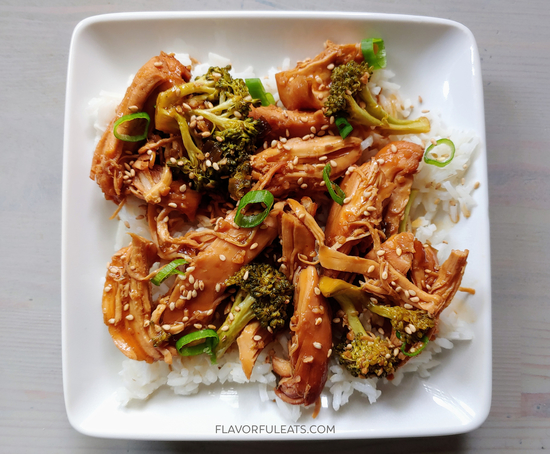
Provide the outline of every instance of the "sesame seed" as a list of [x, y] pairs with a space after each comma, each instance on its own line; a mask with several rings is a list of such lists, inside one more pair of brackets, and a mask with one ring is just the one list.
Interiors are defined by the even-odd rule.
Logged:
[[220, 292], [221, 288], [221, 286], [218, 282], [215, 287], [215, 290], [217, 293]]
[[150, 324], [150, 321], [149, 320], [145, 320], [143, 324], [143, 325], [146, 329]]
[[401, 256], [402, 254], [402, 249], [398, 247], [397, 249], [396, 247], [396, 252], [397, 256]]
[[334, 323], [340, 323], [341, 319], [339, 318], [335, 318], [331, 321]]
[[385, 250], [381, 250], [383, 249], [379, 250], [378, 250], [376, 254], [379, 256], [383, 256], [385, 254]]
[[226, 257], [222, 254], [221, 255], [220, 253], [219, 258], [221, 261], [226, 261]]
[[175, 302], [171, 302], [169, 306], [169, 308], [172, 312], [175, 308]]
[[192, 273], [196, 268], [195, 266], [191, 266], [186, 269], [186, 270], [188, 273]]
[[207, 326], [209, 327], [207, 328], [214, 330], [216, 330], [216, 326], [211, 324]]
[[257, 248], [258, 247], [258, 243], [256, 242], [254, 243], [250, 246], [250, 250], [253, 250]]
[[158, 61], [154, 63], [154, 66], [158, 68], [163, 66], [163, 63]]
[[113, 318], [109, 319], [108, 322], [109, 324], [113, 324], [115, 323], [115, 319]]
[[189, 317], [188, 316], [184, 316], [182, 319], [182, 323], [183, 321], [184, 323], [188, 321], [189, 319]]
[[384, 280], [388, 279], [388, 275], [387, 271], [384, 271], [381, 276], [382, 279]]
[[228, 318], [231, 322], [232, 321], [235, 319], [235, 316], [231, 311], [228, 316]]
[[201, 279], [198, 284], [200, 290], [203, 291], [205, 287], [205, 285], [203, 281]]
[[209, 309], [206, 313], [208, 316], [213, 315], [211, 314], [215, 311], [213, 309]]
[[319, 161], [326, 161], [328, 159], [327, 156], [321, 156], [320, 158], [319, 156]]
[[125, 318], [130, 321], [134, 320], [134, 316], [130, 314], [125, 317]]
[[129, 310], [129, 305], [128, 303], [124, 305], [123, 310], [125, 311]]
[[316, 319], [315, 324], [316, 326], [321, 324], [322, 322], [322, 318], [320, 317]]
[[386, 360], [387, 359], [391, 358], [391, 354], [389, 353], [388, 352], [385, 356]]
[[415, 333], [416, 331], [416, 329], [414, 325], [413, 324], [409, 324], [408, 326], [411, 332], [411, 333]]
[[225, 325], [221, 327], [221, 331], [225, 332], [229, 330], [229, 326], [227, 325]]
[[313, 342], [313, 344], [314, 348], [318, 349], [322, 349], [322, 344], [318, 342]]
[[337, 167], [338, 164], [337, 163], [335, 160], [331, 160], [330, 163], [331, 167]]
[[408, 327], [404, 327], [406, 328], [404, 329], [406, 333], [410, 335], [411, 334], [412, 334], [409, 326], [406, 326]]
[[424, 113], [428, 113], [431, 111], [428, 109], [424, 109], [420, 112]]
[[311, 126], [310, 129], [311, 133], [315, 134], [317, 131], [318, 130], [314, 127], [316, 126]]
[[105, 292], [110, 292], [112, 289], [111, 285], [107, 285], [104, 289]]
[[243, 280], [247, 281], [246, 280], [248, 279], [249, 275], [249, 271], [247, 269], [243, 277]]
[[368, 268], [367, 272], [368, 270], [368, 273], [372, 273], [375, 269], [375, 267], [376, 266], [372, 265]]
[[301, 185], [303, 182], [303, 177], [301, 177], [297, 180], [297, 184]]
[[367, 209], [367, 211], [372, 212], [377, 211], [376, 207], [372, 206], [368, 206]]
[[272, 140], [271, 145], [271, 147], [276, 147], [277, 145], [277, 140]]
[[314, 292], [316, 295], [320, 295], [321, 293], [320, 289], [317, 287], [314, 288]]
[[193, 325], [196, 329], [202, 329], [202, 324], [198, 323], [197, 323]]
[[262, 336], [258, 335], [256, 335], [253, 337], [254, 341], [258, 341], [257, 342], [261, 340], [262, 340]]
[[347, 196], [349, 197], [346, 197], [343, 201], [344, 204], [348, 204], [352, 199], [352, 196]]
[[302, 362], [305, 363], [311, 363], [313, 360], [314, 359], [313, 356], [307, 356], [303, 358]]
[[411, 304], [407, 303], [402, 306], [406, 309], [412, 309], [413, 307]]
[[416, 297], [411, 297], [410, 300], [412, 302], [418, 303], [420, 300], [420, 298], [415, 296]]
[[473, 189], [478, 189], [480, 187], [480, 183], [479, 181], [475, 183], [473, 187], [475, 188]]
[[305, 183], [301, 185], [300, 188], [303, 189], [307, 189], [308, 185]]
[[299, 161], [299, 160], [298, 156], [294, 156], [296, 157], [293, 159], [293, 165], [297, 165]]
[[399, 354], [399, 349], [397, 348], [395, 348], [393, 352], [393, 355], [396, 356]]
[[173, 202], [172, 202], [168, 204], [168, 206], [173, 208], [177, 208], [177, 204]]
[[409, 289], [409, 294], [412, 296], [416, 296], [416, 291], [412, 289], [410, 291]]
[[192, 297], [195, 298], [196, 298], [198, 294], [197, 290], [193, 290], [192, 293]]
[[195, 279], [193, 275], [189, 275], [188, 279], [190, 284], [194, 284], [195, 280]]
[[162, 327], [165, 331], [170, 330], [171, 326], [170, 324], [165, 324], [163, 325], [162, 326]]

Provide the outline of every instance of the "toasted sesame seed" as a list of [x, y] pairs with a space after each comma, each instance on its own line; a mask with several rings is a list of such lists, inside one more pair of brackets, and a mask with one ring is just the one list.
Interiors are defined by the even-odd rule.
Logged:
[[218, 282], [215, 287], [215, 291], [218, 292], [220, 292], [221, 288], [221, 286]]
[[409, 326], [410, 326], [410, 325], [406, 327], [405, 327], [404, 331], [408, 334], [411, 335], [409, 334], [413, 334], [412, 333]]
[[113, 318], [112, 318], [108, 320], [109, 324], [113, 324], [115, 323], [115, 319]]
[[322, 344], [318, 342], [313, 342], [313, 344], [314, 348], [318, 349], [322, 349]]
[[319, 317], [315, 320], [315, 324], [316, 326], [321, 324], [322, 323], [322, 319], [323, 318]]
[[297, 180], [297, 184], [300, 185], [303, 183], [303, 177], [301, 177]]
[[225, 332], [229, 330], [229, 326], [227, 325], [225, 325], [221, 327], [221, 331]]
[[190, 274], [188, 278], [190, 284], [194, 284], [195, 280], [194, 276]]
[[158, 68], [163, 66], [163, 63], [158, 61], [154, 63], [154, 66]]
[[277, 143], [277, 139], [276, 141], [275, 139], [271, 141], [271, 147], [276, 147], [278, 142]]
[[254, 243], [250, 246], [250, 250], [253, 250], [257, 248], [258, 247], [258, 243], [256, 242]]
[[383, 256], [385, 254], [385, 250], [381, 250], [383, 249], [379, 250], [378, 250], [376, 254], [379, 256]]
[[334, 323], [340, 323], [341, 319], [339, 318], [335, 318], [331, 321]]
[[367, 209], [367, 211], [372, 212], [377, 211], [376, 207], [372, 206], [368, 206]]
[[211, 316], [214, 311], [213, 309], [209, 309], [206, 313], [206, 315]]
[[349, 197], [346, 197], [343, 201], [344, 204], [348, 204], [352, 199], [352, 196], [347, 196]]
[[215, 330], [217, 329], [215, 325], [211, 324], [209, 324], [208, 327], [210, 329]]
[[411, 296], [416, 296], [417, 294], [415, 290], [411, 289], [410, 288], [409, 293]]
[[172, 202], [168, 204], [168, 206], [173, 208], [177, 208], [177, 204], [173, 202]]
[[301, 185], [300, 188], [303, 189], [307, 189], [308, 185], [305, 183]]
[[222, 254], [221, 255], [220, 253], [219, 258], [221, 261], [226, 261], [226, 257]]
[[193, 326], [197, 329], [202, 329], [202, 324], [198, 323], [195, 323]]
[[420, 300], [420, 298], [415, 296], [416, 297], [411, 297], [410, 300], [412, 302], [418, 303]]
[[193, 290], [192, 293], [192, 297], [195, 298], [196, 298], [198, 294], [197, 290]]
[[387, 271], [384, 271], [381, 276], [382, 279], [384, 280], [388, 279], [388, 275]]
[[372, 265], [368, 268], [367, 272], [368, 270], [368, 273], [372, 273], [375, 269], [375, 267], [376, 266]]
[[189, 319], [189, 317], [188, 316], [184, 316], [182, 319], [182, 323], [183, 321], [184, 323], [188, 321]]
[[401, 256], [402, 254], [402, 249], [398, 247], [397, 249], [396, 247], [396, 252], [397, 256]]
[[134, 316], [130, 314], [125, 317], [125, 318], [130, 321], [134, 320]]
[[302, 362], [305, 363], [311, 363], [313, 360], [314, 359], [313, 356], [307, 356], [303, 358]]
[[331, 167], [337, 167], [338, 164], [337, 163], [335, 160], [331, 160], [330, 163]]
[[428, 113], [431, 111], [428, 109], [424, 109], [420, 112], [424, 113]]
[[299, 161], [299, 160], [298, 156], [295, 156], [293, 160], [293, 165], [297, 165]]
[[258, 341], [262, 340], [262, 336], [258, 335], [256, 335], [253, 337], [254, 341], [258, 342]]
[[170, 330], [171, 326], [170, 324], [165, 324], [163, 325], [162, 326], [163, 330], [167, 331]]
[[174, 310], [176, 305], [175, 306], [175, 302], [171, 302], [169, 305], [169, 309], [172, 311]]
[[407, 303], [405, 303], [403, 307], [406, 309], [411, 309], [414, 307], [411, 304]]

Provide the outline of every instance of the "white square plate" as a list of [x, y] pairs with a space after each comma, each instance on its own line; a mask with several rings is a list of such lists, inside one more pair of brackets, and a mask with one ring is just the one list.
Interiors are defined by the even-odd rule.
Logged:
[[[491, 291], [487, 179], [483, 98], [479, 56], [472, 32], [458, 23], [434, 18], [361, 13], [291, 13], [229, 12], [193, 13], [117, 13], [86, 19], [75, 28], [70, 51], [65, 118], [62, 243], [62, 317], [64, 390], [68, 418], [74, 427], [85, 434], [104, 437], [175, 440], [380, 438], [439, 435], [466, 432], [479, 426], [489, 413], [491, 392]], [[119, 408], [114, 393], [121, 384], [119, 374], [123, 357], [112, 342], [102, 320], [101, 299], [106, 264], [113, 253], [116, 223], [108, 220], [116, 205], [105, 200], [96, 184], [88, 177], [94, 146], [94, 131], [86, 111], [88, 102], [102, 90], [123, 93], [129, 76], [161, 50], [187, 53], [205, 62], [209, 51], [231, 58], [233, 66], [242, 70], [251, 64], [259, 75], [290, 57], [291, 63], [318, 54], [327, 38], [341, 44], [375, 36], [384, 37], [388, 54], [388, 68], [393, 70], [404, 94], [414, 99], [421, 93], [425, 108], [439, 108], [447, 125], [475, 131], [481, 141], [481, 151], [470, 171], [481, 184], [475, 195], [478, 205], [468, 220], [456, 226], [454, 247], [471, 250], [464, 284], [476, 288], [476, 294], [471, 297], [473, 340], [456, 344], [454, 349], [440, 355], [441, 363], [427, 380], [408, 375], [399, 387], [383, 386], [383, 394], [373, 406], [362, 396], [336, 412], [323, 408], [316, 420], [299, 420], [300, 429], [292, 430], [273, 403], [260, 404], [257, 391], [228, 385], [207, 389], [192, 397], [177, 396], [168, 391], [157, 392], [149, 401]], [[240, 424], [247, 433], [221, 433], [217, 425]], [[312, 425], [329, 425], [331, 433], [315, 434]], [[271, 429], [255, 434], [251, 428], [260, 424]]]

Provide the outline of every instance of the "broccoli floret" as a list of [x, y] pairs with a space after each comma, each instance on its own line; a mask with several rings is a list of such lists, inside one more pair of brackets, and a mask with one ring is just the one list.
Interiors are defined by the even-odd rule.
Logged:
[[406, 309], [399, 306], [387, 306], [371, 304], [369, 308], [370, 311], [385, 318], [389, 318], [393, 327], [401, 341], [407, 344], [414, 344], [420, 341], [426, 335], [427, 331], [435, 326], [435, 319], [428, 313], [421, 310]]
[[393, 373], [399, 360], [394, 354], [395, 347], [391, 345], [389, 341], [376, 336], [366, 331], [360, 320], [352, 298], [347, 293], [338, 293], [333, 296], [338, 302], [345, 314], [345, 323], [350, 330], [346, 337], [346, 339], [335, 347], [335, 351], [338, 356], [339, 363], [347, 368], [350, 373], [354, 376], [361, 377], [369, 377], [373, 376], [384, 377]]
[[395, 134], [425, 133], [430, 131], [430, 123], [426, 117], [420, 117], [415, 120], [407, 120], [399, 119], [391, 115], [380, 106], [372, 95], [367, 85], [369, 70], [367, 62], [359, 63], [352, 61], [338, 66], [332, 71], [331, 78], [330, 93], [324, 105], [324, 112], [327, 117], [333, 116], [344, 117], [353, 125], [355, 124], [379, 127], [383, 132]]
[[[250, 156], [255, 152], [258, 143], [266, 133], [265, 122], [248, 117], [253, 101], [243, 79], [233, 79], [229, 73], [231, 66], [223, 68], [213, 67], [203, 76], [197, 78], [193, 81], [173, 88], [160, 94], [157, 100], [156, 115], [156, 128], [167, 133], [180, 134], [188, 156], [177, 156], [167, 164], [174, 169], [178, 169], [189, 178], [190, 187], [199, 191], [228, 191], [228, 179], [233, 177], [239, 166], [250, 160]], [[231, 192], [231, 196], [237, 200], [245, 194]], [[196, 128], [200, 124], [202, 129]]]
[[373, 376], [382, 377], [392, 374], [400, 360], [395, 354], [395, 346], [391, 344], [389, 340], [376, 336], [372, 333], [366, 331], [359, 318], [355, 303], [360, 307], [369, 301], [365, 294], [360, 288], [341, 280], [323, 276], [320, 281], [319, 288], [325, 297], [332, 297], [336, 299], [345, 315], [344, 321], [349, 331], [344, 341], [335, 346], [334, 350], [341, 365], [345, 366], [352, 375], [360, 377], [369, 377]]
[[235, 286], [239, 288], [230, 312], [218, 332], [220, 341], [215, 350], [216, 355], [219, 359], [236, 339], [249, 322], [256, 318], [262, 326], [272, 332], [280, 329], [286, 325], [290, 315], [289, 308], [293, 293], [293, 286], [284, 274], [267, 264], [252, 263], [243, 267], [225, 282], [226, 287]]

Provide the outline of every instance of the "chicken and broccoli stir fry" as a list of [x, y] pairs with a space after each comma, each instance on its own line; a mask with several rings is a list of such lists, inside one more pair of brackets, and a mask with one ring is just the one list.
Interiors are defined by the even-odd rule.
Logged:
[[[230, 349], [237, 348], [245, 373], [249, 378], [257, 358], [282, 332], [289, 336], [287, 356], [271, 351], [269, 358], [279, 378], [276, 394], [288, 403], [310, 405], [318, 400], [327, 379], [329, 362], [334, 358], [356, 377], [389, 377], [436, 337], [439, 316], [458, 291], [469, 252], [453, 250], [448, 259], [440, 266], [434, 248], [415, 239], [408, 217], [413, 179], [424, 154], [424, 148], [408, 141], [390, 141], [388, 135], [429, 132], [430, 124], [425, 116], [410, 120], [382, 107], [367, 85], [374, 71], [384, 65], [382, 42], [377, 40], [366, 43], [339, 45], [327, 41], [323, 53], [275, 76], [281, 102], [276, 104], [252, 81], [232, 78], [229, 67], [211, 67], [206, 74], [191, 80], [191, 69], [165, 52], [147, 62], [138, 72], [96, 149], [90, 173], [108, 199], [121, 206], [132, 196], [143, 200], [151, 241], [132, 233], [130, 244], [117, 252], [109, 263], [103, 294], [103, 318], [117, 347], [131, 360], [171, 362], [174, 356], [208, 354], [215, 363]], [[154, 299], [151, 286], [169, 282], [169, 289]], [[375, 134], [379, 150], [371, 152], [361, 144]], [[210, 228], [187, 228], [198, 219], [208, 219]]]

